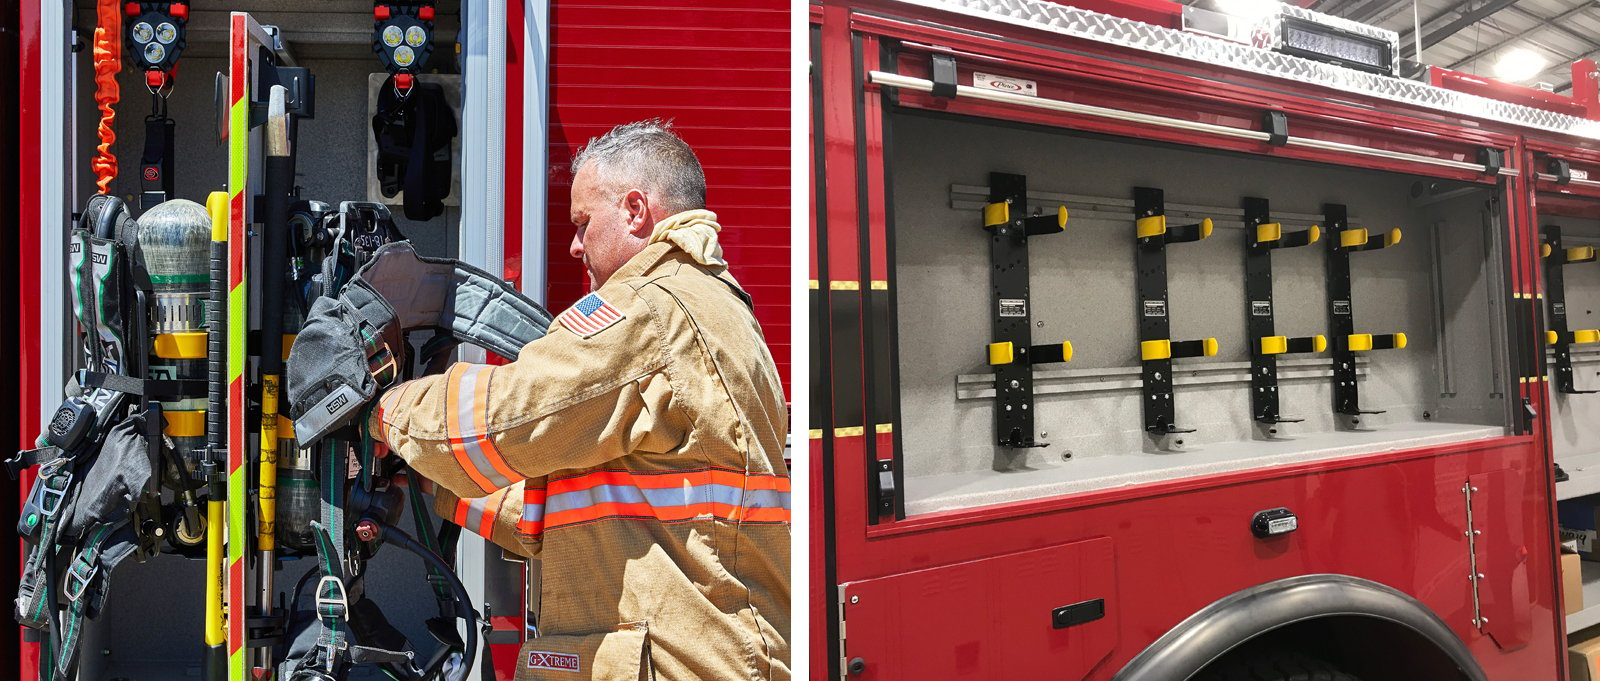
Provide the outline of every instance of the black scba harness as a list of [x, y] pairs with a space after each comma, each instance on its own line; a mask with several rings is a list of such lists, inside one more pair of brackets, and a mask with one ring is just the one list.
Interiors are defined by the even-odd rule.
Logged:
[[[17, 526], [28, 551], [16, 602], [16, 621], [47, 636], [40, 678], [70, 677], [75, 666], [84, 617], [95, 618], [103, 606], [109, 582], [106, 575], [130, 555], [141, 561], [159, 552], [165, 539], [177, 553], [192, 553], [193, 547], [180, 545], [175, 538], [200, 527], [197, 475], [164, 434], [161, 401], [205, 395], [205, 381], [147, 378], [151, 343], [147, 327], [152, 287], [137, 240], [138, 226], [120, 199], [99, 194], [90, 199], [71, 234], [70, 267], [75, 286], [74, 313], [86, 334], [84, 349], [86, 368], [75, 375], [36, 449], [21, 452], [3, 463], [14, 480], [25, 467], [40, 467]], [[162, 476], [176, 482], [175, 504], [162, 504]], [[202, 479], [215, 479], [215, 468], [208, 463]]]
[[[326, 681], [343, 679], [353, 666], [374, 663], [394, 678], [417, 681], [466, 677], [477, 658], [481, 627], [486, 626], [455, 573], [453, 549], [461, 528], [445, 520], [434, 532], [432, 516], [420, 491], [404, 483], [404, 462], [397, 457], [377, 457], [363, 419], [346, 420], [319, 428], [295, 429], [301, 447], [311, 448], [318, 473], [319, 509], [311, 537], [319, 568], [308, 572], [296, 586], [286, 625], [287, 652], [278, 674], [289, 681]], [[303, 275], [308, 322], [291, 349], [288, 377], [291, 403], [298, 387], [306, 382], [299, 371], [305, 354], [350, 349], [319, 345], [317, 329], [325, 316], [370, 267], [380, 251], [409, 248], [382, 204], [345, 202], [335, 215], [304, 220], [324, 225], [319, 242], [325, 254], [319, 270]], [[439, 644], [427, 661], [419, 662], [409, 642], [393, 627], [364, 592], [365, 563], [387, 542], [422, 558], [438, 605], [438, 616], [427, 620], [427, 629]], [[386, 383], [403, 378], [412, 364], [409, 344], [400, 349], [384, 346], [400, 355], [368, 356], [369, 346], [354, 336], [334, 345], [355, 346], [365, 370], [371, 366]], [[443, 334], [423, 346], [423, 356], [447, 354], [459, 341]], [[408, 506], [419, 535], [415, 539], [395, 527]], [[315, 577], [312, 607], [301, 607], [301, 596]], [[464, 620], [468, 636], [460, 637], [454, 621]], [[358, 413], [364, 401], [357, 401], [346, 414]]]

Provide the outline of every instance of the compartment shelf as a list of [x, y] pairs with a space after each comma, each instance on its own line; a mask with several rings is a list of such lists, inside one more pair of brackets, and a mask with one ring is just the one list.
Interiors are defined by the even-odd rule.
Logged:
[[[1454, 423], [1417, 421], [1385, 424], [1380, 430], [1323, 432], [1265, 440], [1199, 444], [1177, 453], [1133, 453], [1110, 456], [1090, 456], [1028, 469], [1000, 472], [989, 470], [917, 476], [908, 482], [907, 515], [912, 515], [977, 507], [1126, 486], [1176, 478], [1273, 467], [1306, 462], [1501, 437], [1506, 431], [1501, 427]], [[1600, 484], [1600, 467], [1596, 467], [1597, 484]]]
[[1556, 483], [1557, 500], [1565, 500], [1600, 493], [1600, 451], [1599, 451], [1557, 457], [1556, 461], [1569, 476], [1567, 481]]

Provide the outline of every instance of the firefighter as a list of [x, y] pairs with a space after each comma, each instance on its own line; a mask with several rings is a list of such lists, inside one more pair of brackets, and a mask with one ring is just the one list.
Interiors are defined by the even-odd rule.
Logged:
[[438, 488], [436, 504], [442, 515], [514, 552], [541, 561], [540, 635], [524, 644], [516, 679], [787, 680], [789, 621], [789, 478], [782, 454], [787, 418], [780, 380], [747, 295], [728, 271], [717, 238], [720, 227], [705, 205], [705, 179], [697, 157], [667, 122], [648, 120], [622, 125], [591, 141], [572, 161], [571, 217], [577, 229], [569, 252], [587, 268], [592, 291], [558, 316], [545, 337], [527, 344], [509, 366], [456, 363], [446, 372], [397, 385], [383, 394], [368, 424], [374, 435]]

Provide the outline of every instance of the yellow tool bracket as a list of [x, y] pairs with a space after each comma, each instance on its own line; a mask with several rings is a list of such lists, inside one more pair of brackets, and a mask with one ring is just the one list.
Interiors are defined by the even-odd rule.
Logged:
[[1570, 346], [1576, 344], [1592, 344], [1600, 341], [1600, 330], [1588, 329], [1569, 330], [1568, 313], [1565, 291], [1565, 266], [1593, 262], [1597, 259], [1596, 247], [1588, 245], [1566, 247], [1560, 225], [1547, 225], [1542, 229], [1543, 280], [1545, 287], [1544, 295], [1548, 327], [1544, 338], [1552, 350], [1554, 361], [1551, 368], [1552, 382], [1558, 394], [1577, 395], [1596, 391], [1579, 389], [1576, 385], [1576, 373], [1572, 362]]
[[1325, 352], [1327, 348], [1327, 341], [1325, 336], [1320, 334], [1308, 337], [1267, 336], [1260, 339], [1260, 353], [1264, 355], [1276, 355], [1294, 353], [1318, 353]]
[[1020, 351], [1022, 356], [1018, 357], [1018, 350], [1011, 341], [988, 344], [988, 361], [991, 366], [1009, 365], [1020, 360], [1032, 364], [1057, 363], [1071, 362], [1073, 355], [1073, 349], [1070, 341], [1057, 344], [1033, 345]]
[[1338, 247], [1343, 250], [1351, 251], [1376, 250], [1398, 245], [1402, 239], [1402, 231], [1398, 228], [1393, 228], [1389, 232], [1376, 236], [1371, 236], [1366, 228], [1351, 228], [1339, 232]]
[[1136, 218], [1136, 238], [1141, 239], [1151, 239], [1155, 237], [1163, 237], [1163, 241], [1167, 244], [1197, 241], [1210, 237], [1215, 229], [1211, 218], [1203, 218], [1199, 223], [1177, 226], [1169, 226], [1165, 214]]
[[1347, 349], [1352, 352], [1362, 352], [1386, 349], [1404, 349], [1407, 345], [1407, 336], [1403, 333], [1395, 333], [1393, 334], [1352, 334], [1347, 337]]

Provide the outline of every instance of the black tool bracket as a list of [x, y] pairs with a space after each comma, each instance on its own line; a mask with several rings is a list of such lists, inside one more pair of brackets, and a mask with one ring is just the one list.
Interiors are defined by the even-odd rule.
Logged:
[[1382, 410], [1361, 410], [1357, 378], [1356, 353], [1372, 350], [1405, 348], [1406, 340], [1404, 333], [1378, 334], [1356, 334], [1353, 318], [1352, 283], [1349, 258], [1351, 253], [1392, 247], [1400, 242], [1401, 234], [1399, 228], [1382, 235], [1372, 235], [1364, 228], [1350, 228], [1347, 207], [1341, 204], [1325, 204], [1324, 211], [1327, 228], [1327, 276], [1329, 332], [1333, 363], [1333, 405], [1335, 413], [1343, 419], [1341, 425], [1347, 428], [1361, 427], [1363, 415], [1384, 413]]
[[1170, 327], [1166, 247], [1171, 244], [1199, 241], [1210, 236], [1213, 226], [1209, 217], [1196, 224], [1173, 226], [1167, 224], [1163, 189], [1135, 186], [1134, 199], [1137, 288], [1136, 313], [1139, 323], [1140, 353], [1142, 364], [1142, 400], [1145, 431], [1155, 438], [1158, 449], [1169, 451], [1182, 449], [1184, 442], [1181, 434], [1194, 431], [1176, 426], [1172, 370], [1174, 359], [1216, 355], [1217, 345], [1215, 338], [1181, 341], [1170, 340]]
[[1251, 394], [1252, 416], [1258, 427], [1258, 434], [1269, 438], [1279, 435], [1278, 424], [1303, 421], [1281, 415], [1278, 387], [1277, 357], [1284, 354], [1324, 352], [1327, 345], [1325, 336], [1289, 337], [1276, 335], [1273, 288], [1272, 253], [1274, 249], [1304, 247], [1320, 240], [1320, 228], [1315, 225], [1306, 230], [1285, 234], [1281, 224], [1271, 220], [1269, 201], [1263, 198], [1245, 197], [1242, 203], [1244, 215], [1245, 273], [1247, 336], [1251, 345]]
[[1546, 332], [1546, 343], [1554, 349], [1555, 365], [1553, 381], [1559, 394], [1586, 394], [1600, 391], [1576, 389], [1571, 354], [1571, 344], [1600, 342], [1600, 330], [1570, 330], [1568, 324], [1563, 269], [1566, 265], [1595, 262], [1597, 258], [1596, 248], [1592, 246], [1566, 247], [1563, 241], [1561, 227], [1547, 224], [1542, 231], [1545, 296], [1550, 328]]
[[1032, 365], [1070, 361], [1071, 344], [1032, 345], [1028, 246], [1030, 237], [1064, 232], [1067, 214], [1063, 206], [1054, 215], [1029, 215], [1025, 175], [990, 173], [989, 202], [984, 209], [984, 228], [989, 232], [991, 249], [992, 341], [988, 348], [989, 362], [995, 371], [995, 420], [997, 445], [1010, 448], [1044, 447], [1048, 444], [1035, 439]]

